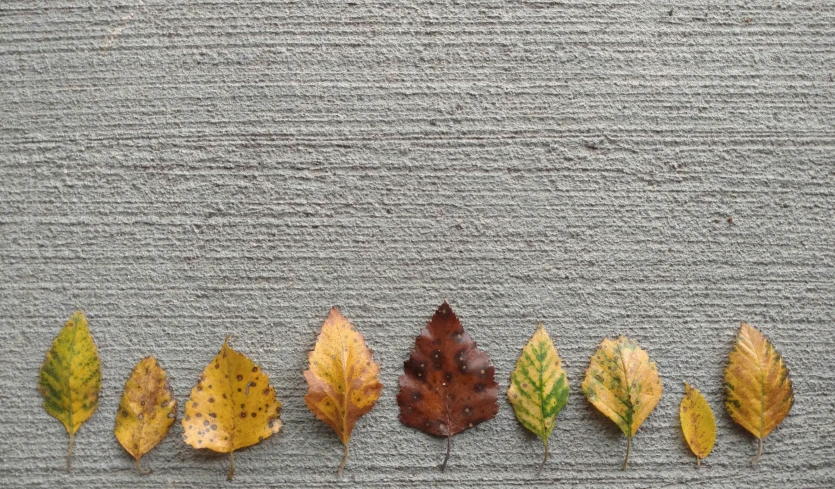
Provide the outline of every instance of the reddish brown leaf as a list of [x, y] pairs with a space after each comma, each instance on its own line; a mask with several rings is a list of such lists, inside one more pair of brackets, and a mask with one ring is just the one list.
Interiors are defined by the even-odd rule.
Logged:
[[438, 309], [417, 339], [408, 359], [404, 364], [405, 374], [399, 378], [400, 391], [397, 396], [401, 422], [435, 436], [447, 437], [447, 451], [442, 468], [444, 470], [449, 457], [451, 437], [456, 434], [494, 417], [497, 413], [499, 388], [494, 379], [494, 369], [486, 353], [478, 349], [476, 344], [462, 327], [459, 320], [445, 301]]

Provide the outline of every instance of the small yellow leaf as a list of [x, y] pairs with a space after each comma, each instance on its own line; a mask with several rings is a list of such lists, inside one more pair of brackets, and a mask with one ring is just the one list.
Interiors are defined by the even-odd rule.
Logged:
[[74, 436], [80, 426], [93, 415], [97, 407], [101, 383], [100, 362], [95, 344], [90, 334], [86, 318], [82, 312], [78, 311], [69, 320], [55, 339], [51, 348], [46, 355], [46, 359], [40, 370], [39, 390], [44, 399], [43, 406], [48, 413], [63, 423], [69, 435], [69, 446], [67, 458], [67, 469], [70, 470]]
[[747, 324], [742, 323], [734, 349], [729, 356], [729, 364], [725, 370], [726, 408], [732, 419], [754, 435], [759, 441], [758, 452], [752, 463], [757, 462], [762, 453], [763, 439], [787, 416], [794, 402], [792, 383], [787, 369], [781, 356], [761, 332]]
[[307, 406], [319, 419], [331, 426], [341, 439], [345, 447], [344, 457], [338, 473], [340, 476], [348, 458], [348, 448], [352, 431], [358, 419], [372, 409], [380, 395], [383, 386], [379, 381], [380, 365], [373, 361], [371, 351], [367, 347], [363, 337], [341, 313], [333, 306], [323, 325], [313, 351], [309, 352], [309, 369], [304, 372], [304, 376], [309, 386], [309, 390], [304, 399]]
[[196, 449], [205, 448], [221, 453], [230, 453], [230, 471], [227, 479], [231, 480], [234, 474], [234, 451], [258, 443], [279, 431], [282, 425], [279, 415], [281, 404], [276, 398], [274, 387], [270, 386], [268, 376], [246, 356], [229, 347], [227, 338], [218, 354], [204, 369], [185, 406], [185, 416], [182, 422], [185, 442]]
[[140, 468], [140, 459], [166, 437], [176, 417], [176, 402], [173, 398], [169, 381], [166, 371], [160, 367], [156, 359], [152, 357], [146, 357], [137, 364], [126, 383], [115, 421], [114, 434], [121, 445], [135, 458], [137, 470], [141, 473], [151, 473]]
[[662, 392], [662, 387], [655, 363], [651, 361], [647, 353], [634, 342], [621, 335], [617, 340], [604, 339], [593, 354], [582, 385], [582, 390], [589, 401], [600, 411], [615, 423], [627, 437], [627, 449], [622, 468], [626, 470], [632, 438], [638, 429], [659, 402]]
[[680, 405], [680, 419], [684, 436], [689, 446], [698, 459], [696, 464], [700, 466], [700, 461], [708, 456], [714, 446], [716, 438], [716, 423], [714, 415], [707, 401], [698, 390], [686, 383], [685, 392]]
[[539, 468], [540, 473], [548, 456], [548, 440], [555, 426], [557, 415], [567, 403], [569, 395], [569, 388], [565, 372], [561, 365], [561, 360], [551, 339], [541, 323], [532, 337], [523, 349], [510, 378], [510, 385], [507, 392], [508, 398], [514, 409], [518, 421], [526, 428], [538, 436], [544, 444], [544, 456]]

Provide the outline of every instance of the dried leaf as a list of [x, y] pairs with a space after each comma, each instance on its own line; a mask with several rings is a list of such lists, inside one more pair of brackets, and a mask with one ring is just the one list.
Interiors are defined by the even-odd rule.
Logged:
[[70, 471], [74, 437], [75, 433], [84, 422], [92, 416], [98, 405], [98, 399], [101, 388], [101, 379], [100, 362], [96, 347], [89, 331], [86, 318], [81, 311], [77, 311], [64, 326], [54, 341], [40, 370], [39, 390], [44, 399], [43, 406], [46, 412], [63, 423], [69, 435], [69, 447], [67, 457], [67, 470]]
[[234, 451], [258, 443], [279, 431], [282, 425], [279, 415], [281, 404], [276, 398], [274, 387], [270, 386], [268, 376], [246, 356], [228, 347], [228, 336], [218, 354], [204, 369], [185, 406], [185, 416], [182, 421], [185, 442], [195, 448], [207, 448], [216, 452], [230, 454], [230, 469], [228, 480], [234, 476]]
[[343, 442], [345, 449], [343, 459], [338, 471], [340, 477], [348, 457], [348, 449], [352, 431], [358, 419], [373, 408], [380, 395], [383, 386], [379, 381], [380, 366], [372, 360], [372, 351], [367, 348], [363, 337], [341, 313], [334, 306], [323, 324], [313, 351], [309, 352], [309, 369], [303, 373], [310, 388], [304, 398], [307, 407], [321, 420], [333, 428]]
[[522, 425], [540, 438], [544, 445], [544, 456], [537, 473], [541, 472], [548, 455], [548, 441], [555, 426], [556, 416], [568, 402], [569, 388], [565, 372], [561, 365], [561, 360], [544, 326], [540, 324], [537, 330], [522, 351], [510, 378], [510, 386], [507, 392], [509, 400], [514, 409], [517, 418]]
[[442, 469], [444, 470], [450, 454], [451, 436], [493, 418], [498, 412], [498, 385], [494, 379], [494, 370], [486, 353], [478, 349], [475, 343], [461, 325], [459, 320], [445, 301], [438, 309], [418, 338], [408, 360], [404, 363], [405, 373], [399, 379], [400, 391], [397, 396], [401, 422], [435, 436], [447, 437], [447, 450]]
[[143, 470], [140, 465], [140, 459], [166, 437], [176, 417], [176, 401], [173, 397], [168, 377], [166, 371], [160, 367], [156, 359], [152, 357], [147, 357], [138, 362], [126, 384], [116, 417], [114, 433], [120, 444], [135, 458], [137, 470], [143, 474], [151, 473], [151, 470]]
[[761, 332], [747, 324], [742, 323], [734, 349], [729, 356], [729, 363], [725, 371], [726, 397], [725, 406], [732, 419], [754, 435], [759, 441], [757, 454], [751, 463], [756, 463], [762, 454], [763, 440], [788, 414], [794, 401], [792, 384], [786, 367], [781, 356]]
[[716, 422], [712, 410], [703, 395], [696, 389], [685, 383], [685, 392], [680, 405], [680, 419], [685, 439], [696, 457], [698, 466], [700, 466], [700, 461], [708, 456], [714, 446], [716, 438]]
[[627, 437], [627, 449], [621, 470], [626, 470], [632, 438], [640, 426], [659, 402], [663, 390], [657, 371], [656, 364], [650, 360], [648, 354], [634, 342], [621, 335], [617, 340], [604, 339], [593, 354], [582, 387], [584, 394], [593, 405], [615, 423]]

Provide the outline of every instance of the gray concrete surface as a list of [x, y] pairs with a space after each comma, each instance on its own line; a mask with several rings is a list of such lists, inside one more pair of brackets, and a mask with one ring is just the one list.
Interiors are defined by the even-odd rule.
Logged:
[[[645, 1], [315, 2], [155, 0], [3, 0], [0, 7], [0, 303], [3, 345], [0, 361], [0, 485], [42, 487], [464, 487], [670, 487], [835, 487], [835, 354], [835, 4], [827, 1]], [[400, 425], [395, 402], [397, 376], [419, 329], [445, 297], [493, 361], [503, 389], [521, 346], [542, 320], [556, 340], [572, 383], [571, 397], [552, 439], [553, 456], [540, 478], [534, 475], [541, 445], [519, 426], [504, 398], [497, 418], [455, 438], [449, 470], [439, 473], [445, 442]], [[237, 454], [237, 479], [226, 484], [227, 459], [184, 446], [179, 425], [144, 461], [155, 473], [141, 478], [111, 432], [124, 380], [140, 357], [153, 353], [168, 370], [181, 403], [228, 333], [232, 344], [264, 366], [283, 402], [285, 428], [278, 436]], [[383, 397], [357, 427], [345, 477], [336, 480], [341, 444], [303, 405], [305, 357], [330, 306], [336, 305], [360, 327], [382, 365]], [[746, 320], [768, 333], [790, 366], [798, 399], [788, 419], [767, 439], [760, 467], [748, 467], [756, 441], [733, 424], [722, 408], [722, 370], [740, 321]], [[582, 396], [579, 385], [591, 352], [601, 338], [622, 333], [637, 339], [658, 362], [665, 395], [636, 438], [629, 472], [618, 471], [626, 441]], [[73, 473], [64, 473], [67, 433], [39, 405], [37, 370], [56, 332], [77, 307], [86, 311], [103, 360], [103, 388], [99, 411], [78, 433]], [[719, 434], [715, 450], [698, 471], [680, 436], [677, 411], [685, 380], [703, 390], [717, 414]]]

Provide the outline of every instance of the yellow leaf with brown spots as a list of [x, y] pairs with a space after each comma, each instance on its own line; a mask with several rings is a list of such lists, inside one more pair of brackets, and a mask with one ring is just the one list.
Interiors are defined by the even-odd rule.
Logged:
[[176, 417], [176, 401], [173, 397], [169, 380], [166, 371], [160, 367], [156, 359], [152, 357], [146, 357], [137, 364], [127, 381], [116, 417], [114, 433], [120, 444], [135, 458], [137, 470], [143, 474], [151, 473], [151, 470], [143, 470], [140, 465], [140, 459], [166, 437]]
[[185, 406], [185, 416], [182, 421], [185, 442], [195, 448], [205, 448], [217, 452], [230, 454], [230, 469], [228, 480], [232, 479], [235, 469], [233, 451], [256, 444], [278, 432], [282, 425], [279, 415], [281, 404], [276, 398], [275, 390], [269, 383], [269, 377], [246, 356], [228, 346], [228, 336], [218, 354], [207, 366], [200, 376]]
[[701, 459], [706, 458], [714, 446], [716, 438], [716, 422], [713, 412], [706, 400], [700, 392], [686, 383], [685, 392], [680, 405], [680, 419], [684, 436], [689, 446], [697, 458], [697, 466], [700, 466]]
[[344, 455], [338, 472], [340, 476], [347, 461], [349, 444], [352, 431], [358, 419], [373, 408], [380, 395], [383, 386], [379, 381], [380, 365], [373, 361], [371, 350], [367, 348], [363, 337], [341, 313], [333, 306], [323, 325], [313, 351], [309, 352], [309, 369], [304, 372], [304, 376], [309, 386], [309, 390], [304, 399], [307, 406], [318, 418], [328, 424], [339, 436], [344, 445]]
[[662, 387], [655, 363], [651, 361], [647, 353], [634, 342], [621, 335], [617, 340], [604, 339], [593, 354], [582, 385], [582, 390], [589, 401], [600, 411], [615, 423], [627, 437], [627, 447], [622, 469], [626, 471], [631, 445], [631, 441], [638, 429], [659, 402], [662, 392]]
[[40, 370], [39, 390], [44, 399], [43, 406], [47, 413], [59, 420], [65, 427], [69, 435], [69, 447], [67, 457], [67, 470], [70, 470], [74, 439], [74, 435], [82, 424], [91, 417], [97, 408], [101, 382], [100, 362], [96, 347], [90, 334], [86, 318], [81, 311], [77, 311], [64, 326], [53, 342], [51, 349], [47, 352], [45, 361]]
[[751, 463], [756, 463], [762, 454], [763, 440], [788, 414], [794, 402], [792, 383], [787, 369], [781, 356], [762, 333], [748, 324], [742, 323], [734, 349], [729, 356], [729, 363], [725, 370], [726, 408], [732, 419], [754, 435], [759, 440], [757, 454]]

